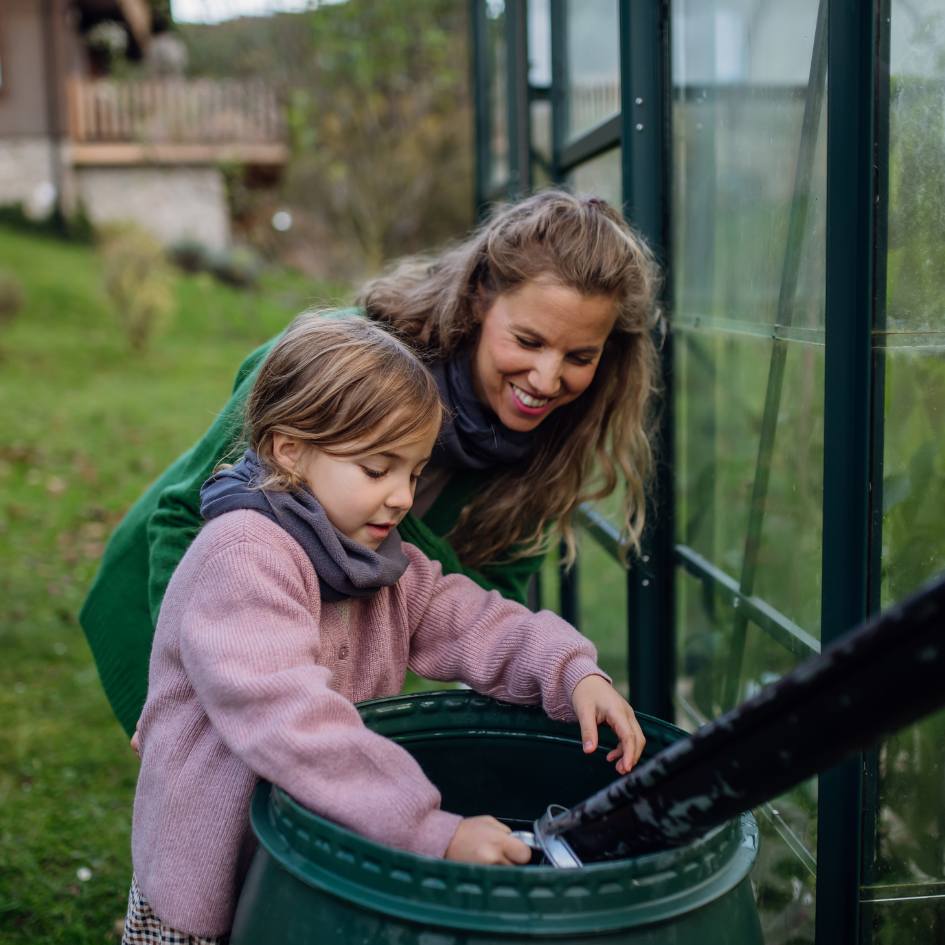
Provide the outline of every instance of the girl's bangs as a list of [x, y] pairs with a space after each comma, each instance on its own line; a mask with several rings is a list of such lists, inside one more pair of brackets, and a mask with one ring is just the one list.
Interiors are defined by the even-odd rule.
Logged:
[[339, 456], [349, 456], [389, 451], [401, 445], [412, 443], [438, 432], [440, 423], [440, 412], [432, 409], [426, 403], [423, 410], [416, 409], [417, 405], [410, 404], [401, 406], [387, 412], [369, 425], [369, 429], [361, 435], [342, 437], [335, 443], [321, 447], [325, 452]]

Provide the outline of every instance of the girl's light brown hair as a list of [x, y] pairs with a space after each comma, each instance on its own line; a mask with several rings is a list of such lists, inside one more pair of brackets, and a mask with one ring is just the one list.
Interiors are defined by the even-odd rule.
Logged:
[[291, 489], [301, 484], [294, 472], [279, 466], [273, 455], [273, 433], [290, 435], [333, 455], [344, 456], [375, 452], [394, 443], [410, 442], [440, 428], [442, 408], [435, 381], [410, 348], [382, 327], [359, 317], [333, 318], [312, 312], [299, 315], [279, 338], [262, 365], [247, 404], [244, 437], [270, 472], [262, 488]]
[[568, 561], [573, 560], [575, 545], [573, 515], [580, 502], [609, 496], [622, 478], [625, 487], [622, 516], [629, 545], [638, 551], [645, 520], [647, 483], [653, 466], [654, 397], [659, 387], [658, 358], [652, 334], [659, 315], [655, 303], [660, 276], [650, 250], [617, 211], [598, 198], [582, 198], [560, 190], [548, 190], [497, 210], [471, 237], [436, 257], [408, 259], [365, 287], [359, 301], [371, 318], [389, 323], [421, 352], [442, 359], [475, 342], [481, 320], [497, 296], [513, 292], [532, 280], [545, 279], [588, 296], [612, 297], [617, 317], [590, 387], [576, 400], [552, 412], [536, 430], [536, 448], [528, 464], [498, 473], [464, 508], [449, 538], [463, 562], [470, 566], [537, 553], [545, 549], [552, 539], [551, 521], [566, 544]]

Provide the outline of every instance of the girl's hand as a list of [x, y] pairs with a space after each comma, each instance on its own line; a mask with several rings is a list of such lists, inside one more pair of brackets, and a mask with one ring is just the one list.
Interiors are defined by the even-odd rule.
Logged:
[[511, 829], [493, 817], [484, 815], [462, 819], [445, 853], [445, 859], [488, 865], [524, 865], [530, 861], [532, 850], [520, 840], [510, 836]]
[[130, 740], [130, 746], [137, 755], [140, 761], [141, 755], [139, 730], [136, 725], [136, 728]]
[[617, 760], [616, 769], [619, 774], [627, 774], [640, 758], [646, 741], [632, 708], [622, 696], [600, 675], [589, 675], [579, 681], [572, 693], [572, 706], [581, 728], [583, 749], [586, 754], [594, 753], [598, 746], [598, 724], [606, 722], [618, 737], [620, 744], [607, 754], [607, 762]]

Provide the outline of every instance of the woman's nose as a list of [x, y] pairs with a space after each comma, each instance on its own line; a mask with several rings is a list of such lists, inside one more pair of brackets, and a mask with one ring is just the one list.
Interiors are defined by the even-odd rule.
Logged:
[[556, 396], [560, 391], [561, 383], [561, 359], [556, 355], [550, 352], [536, 359], [529, 374], [528, 380], [535, 393], [541, 396], [548, 397]]

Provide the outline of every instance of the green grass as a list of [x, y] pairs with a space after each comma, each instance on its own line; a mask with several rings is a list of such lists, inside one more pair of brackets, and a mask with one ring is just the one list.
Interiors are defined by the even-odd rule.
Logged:
[[130, 353], [104, 294], [98, 257], [88, 248], [0, 229], [0, 267], [15, 273], [25, 288], [26, 308], [0, 328], [0, 636], [3, 657], [0, 669], [0, 939], [3, 943], [117, 943], [130, 873], [130, 821], [137, 763], [109, 709], [75, 615], [93, 575], [105, 539], [126, 508], [160, 470], [202, 432], [227, 395], [236, 368], [244, 355], [307, 305], [340, 299], [343, 288], [313, 284], [287, 272], [267, 275], [257, 293], [241, 293], [221, 286], [206, 276], [181, 276], [176, 280], [177, 318], [145, 354]]

